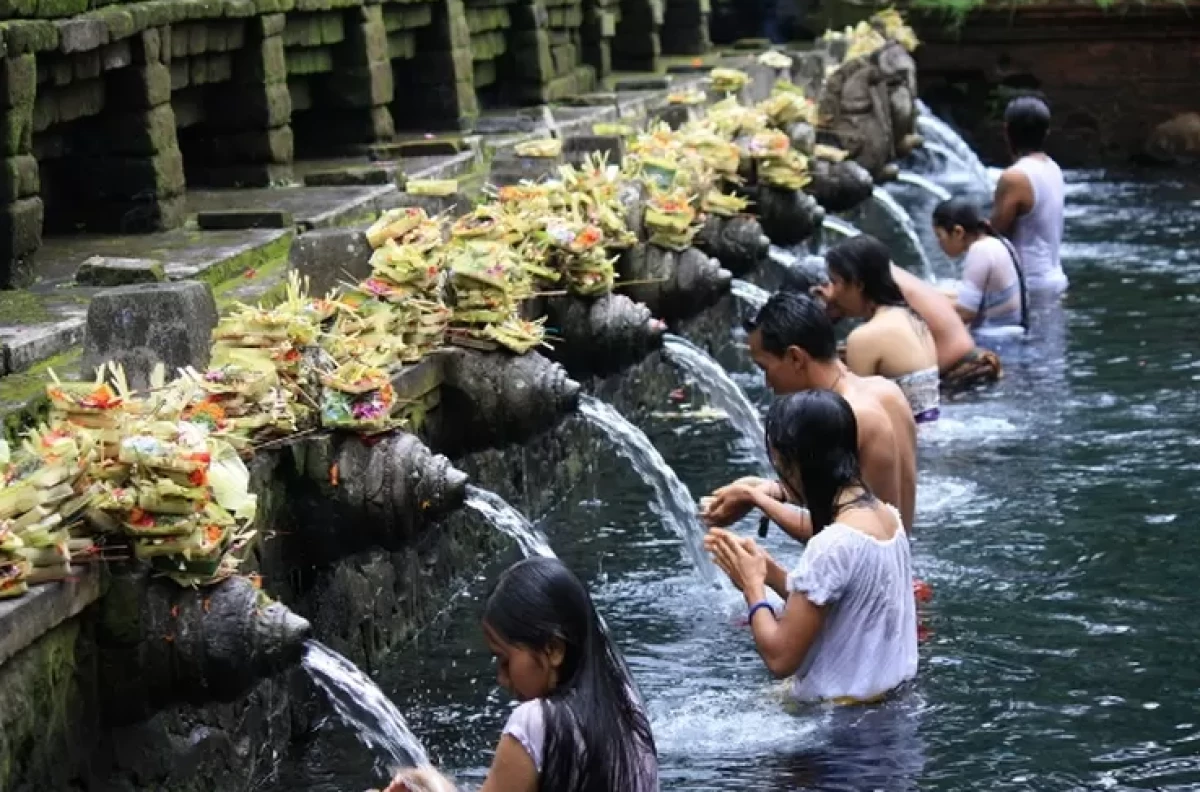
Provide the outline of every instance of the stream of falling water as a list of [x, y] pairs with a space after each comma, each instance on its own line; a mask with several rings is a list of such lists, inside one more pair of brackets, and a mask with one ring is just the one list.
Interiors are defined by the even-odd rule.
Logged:
[[703, 548], [703, 539], [706, 531], [699, 519], [698, 507], [687, 487], [667, 463], [643, 431], [627, 420], [613, 407], [590, 395], [583, 395], [580, 400], [579, 412], [614, 443], [619, 453], [632, 464], [639, 476], [653, 488], [655, 501], [652, 507], [663, 523], [681, 539], [685, 550], [702, 579], [708, 584], [717, 581], [715, 566]]
[[536, 527], [519, 511], [497, 494], [469, 484], [467, 490], [466, 505], [484, 517], [493, 527], [514, 540], [526, 558], [536, 555], [546, 557], [557, 557], [544, 533]]
[[731, 424], [748, 447], [752, 449], [765, 467], [769, 464], [765, 451], [763, 425], [758, 411], [743, 391], [730, 377], [726, 370], [708, 354], [684, 338], [667, 333], [664, 337], [664, 349], [669, 360], [690, 375], [695, 384], [704, 392], [711, 404], [725, 413]]
[[731, 292], [734, 296], [743, 301], [756, 311], [762, 308], [770, 298], [771, 293], [757, 285], [741, 279], [734, 279], [731, 283]]
[[928, 141], [926, 145], [933, 144], [941, 147], [961, 163], [968, 174], [979, 183], [980, 187], [990, 192], [994, 187], [994, 182], [988, 170], [983, 164], [976, 153], [950, 125], [936, 116], [924, 102], [918, 100], [917, 104], [918, 110], [917, 125], [920, 132]]
[[909, 171], [903, 171], [898, 174], [897, 179], [898, 183], [908, 184], [924, 190], [936, 198], [939, 202], [948, 200], [952, 197], [950, 192], [940, 185], [928, 178], [920, 174]]
[[302, 665], [316, 683], [326, 694], [340, 719], [354, 730], [358, 739], [378, 754], [386, 755], [389, 774], [403, 768], [430, 764], [423, 746], [413, 733], [404, 717], [373, 680], [347, 659], [317, 641], [310, 640], [305, 643]]
[[857, 236], [863, 233], [854, 224], [839, 217], [827, 215], [824, 220], [822, 226], [822, 230], [832, 232], [847, 238]]

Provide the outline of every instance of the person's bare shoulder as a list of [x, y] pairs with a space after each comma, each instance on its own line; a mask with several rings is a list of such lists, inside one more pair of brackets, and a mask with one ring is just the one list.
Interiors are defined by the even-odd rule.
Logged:
[[904, 418], [902, 422], [906, 425], [911, 424], [915, 429], [915, 421], [912, 417], [911, 407], [901, 388], [894, 382], [886, 378], [877, 376], [862, 379], [872, 396], [893, 423]]

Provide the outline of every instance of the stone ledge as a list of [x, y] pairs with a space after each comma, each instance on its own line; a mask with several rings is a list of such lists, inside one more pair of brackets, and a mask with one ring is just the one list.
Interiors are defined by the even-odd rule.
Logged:
[[78, 614], [100, 596], [102, 591], [102, 573], [99, 563], [73, 567], [74, 577], [63, 582], [32, 586], [28, 593], [17, 599], [0, 601], [0, 666], [41, 636], [66, 620]]

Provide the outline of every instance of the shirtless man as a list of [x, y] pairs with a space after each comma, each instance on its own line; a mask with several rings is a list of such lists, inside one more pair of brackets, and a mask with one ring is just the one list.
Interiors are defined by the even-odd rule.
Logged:
[[892, 263], [892, 275], [909, 306], [924, 320], [932, 335], [936, 347], [938, 365], [942, 380], [942, 391], [953, 392], [999, 379], [1002, 369], [999, 357], [989, 350], [978, 348], [971, 334], [956, 310], [955, 304], [933, 286]]
[[[911, 531], [915, 507], [916, 473], [916, 426], [907, 400], [897, 385], [880, 377], [857, 377], [838, 360], [834, 330], [823, 308], [814, 298], [794, 292], [781, 292], [773, 296], [747, 326], [751, 356], [765, 374], [768, 385], [779, 395], [810, 389], [830, 389], [845, 398], [854, 411], [858, 425], [858, 442], [863, 478], [876, 497], [899, 508], [906, 530]], [[792, 509], [787, 504], [792, 498], [780, 482], [748, 477], [716, 490], [706, 502], [702, 516], [709, 526], [725, 527], [744, 517], [753, 507], [760, 507], [764, 514], [794, 538], [804, 542], [812, 536], [812, 526], [807, 511]]]

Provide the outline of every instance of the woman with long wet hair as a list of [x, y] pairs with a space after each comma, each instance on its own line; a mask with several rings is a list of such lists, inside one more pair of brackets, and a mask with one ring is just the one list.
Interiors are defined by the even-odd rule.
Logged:
[[965, 323], [974, 330], [986, 331], [998, 328], [1028, 329], [1028, 314], [1027, 297], [1023, 274], [1016, 249], [995, 232], [976, 204], [968, 198], [956, 197], [938, 204], [932, 214], [933, 227], [943, 253], [952, 258], [963, 258], [962, 276], [956, 290], [956, 309]]
[[[522, 702], [509, 717], [481, 792], [656, 792], [658, 788], [656, 753], [649, 723], [618, 651], [605, 632], [586, 588], [559, 559], [536, 557], [521, 561], [502, 573], [484, 608], [482, 628], [488, 645], [497, 660], [499, 683]], [[387, 791], [435, 789], [436, 772], [427, 768], [399, 774]]]
[[878, 239], [865, 234], [847, 239], [829, 248], [825, 256], [829, 274], [829, 283], [819, 289], [832, 316], [860, 318], [865, 321], [850, 333], [846, 342], [845, 361], [848, 368], [859, 376], [883, 376], [896, 382], [907, 398], [917, 423], [925, 423], [937, 420], [940, 406], [937, 350], [932, 334], [922, 318], [907, 303], [892, 274], [890, 252]]
[[[766, 426], [768, 445], [777, 473], [796, 501], [808, 505], [814, 533], [795, 570], [788, 573], [753, 541], [722, 529], [711, 529], [705, 545], [746, 599], [754, 642], [768, 669], [777, 677], [792, 677], [791, 694], [795, 700], [848, 704], [876, 702], [914, 676], [917, 670], [917, 625], [909, 542], [897, 510], [877, 500], [862, 480], [857, 451], [857, 427], [854, 413], [846, 401], [831, 391], [806, 391], [779, 398], [771, 405]], [[778, 616], [765, 594], [768, 587], [786, 601]]]

